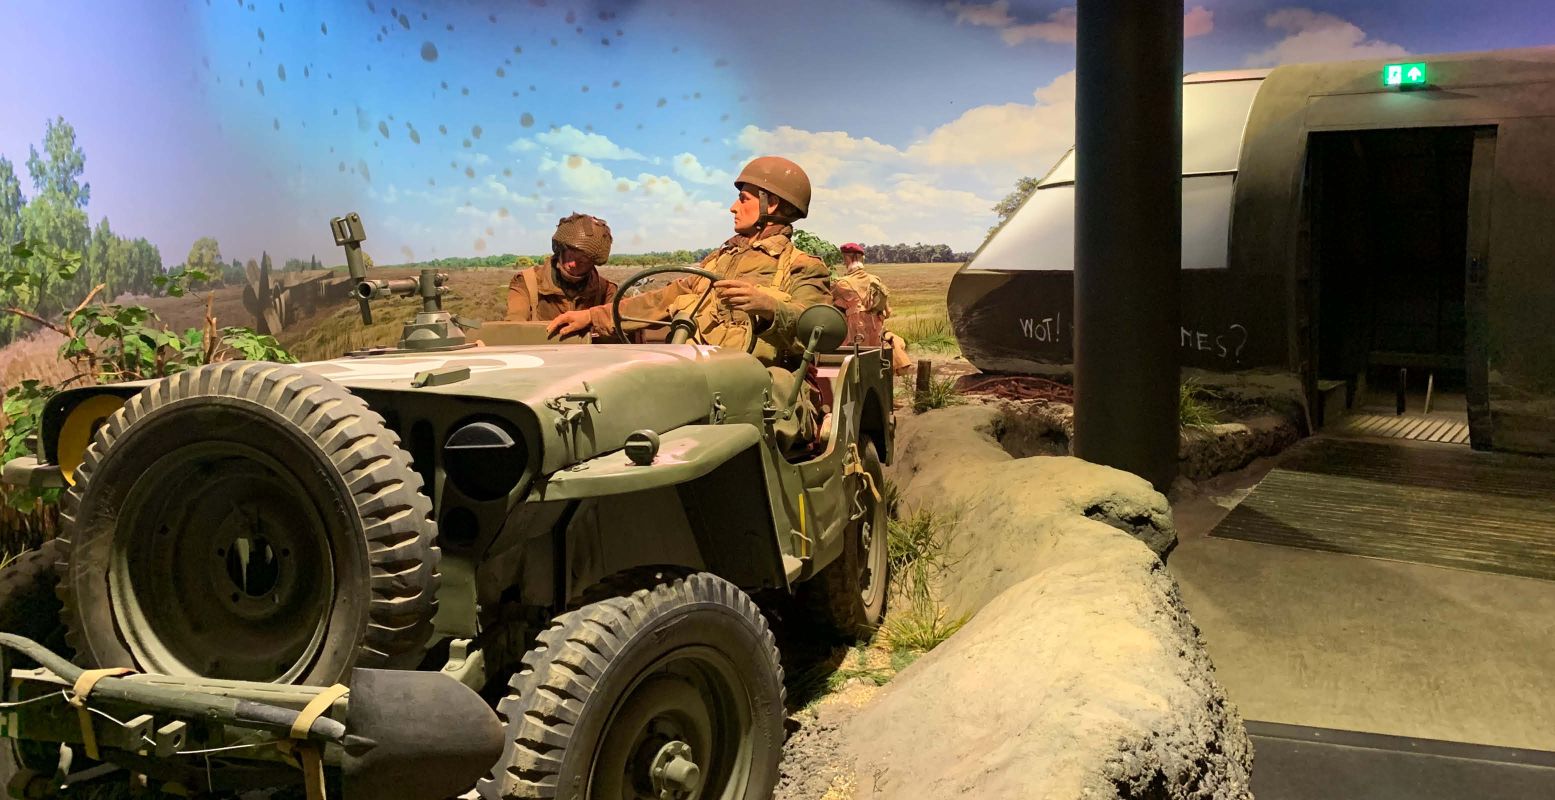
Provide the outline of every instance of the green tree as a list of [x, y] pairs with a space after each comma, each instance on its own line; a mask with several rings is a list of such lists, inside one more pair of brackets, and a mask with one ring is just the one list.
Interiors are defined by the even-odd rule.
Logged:
[[0, 156], [0, 258], [9, 258], [9, 247], [21, 238], [22, 232], [22, 212], [27, 198], [22, 194], [20, 183], [16, 176], [13, 164], [6, 158]]
[[185, 263], [186, 269], [203, 273], [214, 278], [222, 274], [224, 266], [224, 262], [217, 240], [209, 236], [197, 239], [191, 247]]
[[114, 295], [114, 286], [120, 282], [121, 276], [116, 273], [122, 270], [123, 264], [115, 264], [113, 259], [116, 254], [114, 246], [120, 239], [112, 232], [108, 218], [103, 217], [91, 234], [84, 261], [84, 268], [87, 278], [86, 283], [91, 286], [104, 285], [104, 297], [111, 299]]
[[[30, 145], [27, 167], [35, 193], [22, 212], [22, 230], [26, 239], [79, 254], [84, 251], [89, 235], [88, 220], [84, 209], [90, 197], [90, 186], [80, 181], [85, 161], [84, 153], [77, 144], [73, 127], [60, 117], [46, 124], [43, 154]], [[32, 309], [41, 316], [52, 316], [63, 310], [69, 299], [81, 295], [79, 288], [85, 285], [88, 275], [80, 272], [69, 281], [53, 280], [38, 285]]]
[[791, 240], [800, 250], [820, 259], [829, 267], [837, 265], [841, 260], [840, 252], [835, 245], [810, 232], [796, 229]]
[[999, 223], [989, 229], [989, 236], [1002, 227], [1036, 189], [1040, 179], [1030, 177], [1023, 177], [1017, 180], [1014, 189], [991, 208], [999, 218]]

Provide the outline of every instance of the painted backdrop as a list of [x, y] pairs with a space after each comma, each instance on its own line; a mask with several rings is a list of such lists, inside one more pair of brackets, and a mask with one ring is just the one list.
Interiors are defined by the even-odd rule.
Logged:
[[[621, 253], [710, 247], [728, 235], [731, 172], [752, 155], [777, 152], [800, 161], [818, 185], [809, 229], [833, 241], [945, 243], [957, 251], [973, 250], [997, 218], [992, 208], [1022, 176], [1040, 175], [1073, 139], [1074, 8], [1059, 1], [745, 0], [418, 2], [411, 0], [114, 0], [14, 0], [0, 7], [0, 235], [20, 230], [19, 206], [39, 196], [125, 238], [144, 238], [168, 265], [180, 263], [200, 237], [214, 237], [224, 257], [338, 261], [325, 220], [350, 209], [362, 212], [378, 264], [458, 256], [544, 252], [556, 219], [576, 209], [608, 218]], [[1329, 0], [1295, 8], [1274, 0], [1191, 0], [1184, 22], [1189, 70], [1217, 70], [1303, 61], [1555, 43], [1555, 19], [1546, 0]]]

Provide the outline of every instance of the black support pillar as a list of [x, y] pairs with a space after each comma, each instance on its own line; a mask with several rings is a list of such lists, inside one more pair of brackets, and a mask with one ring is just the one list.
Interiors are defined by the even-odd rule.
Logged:
[[1080, 458], [1140, 475], [1164, 492], [1176, 476], [1178, 444], [1178, 357], [1181, 220], [1181, 140], [1183, 0], [1078, 0], [1075, 286], [1075, 452]]

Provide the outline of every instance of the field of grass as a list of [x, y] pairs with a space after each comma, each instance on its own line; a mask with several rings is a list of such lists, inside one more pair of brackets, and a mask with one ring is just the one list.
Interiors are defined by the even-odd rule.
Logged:
[[946, 300], [949, 283], [960, 263], [934, 263], [930, 264], [893, 264], [871, 265], [870, 269], [890, 288], [893, 316], [885, 326], [906, 341], [910, 353], [915, 356], [959, 356], [960, 348], [954, 337], [948, 315]]
[[[894, 315], [887, 327], [904, 337], [912, 354], [951, 356], [960, 353], [950, 329], [945, 303], [948, 284], [959, 264], [882, 264], [869, 266], [891, 290]], [[418, 302], [407, 299], [375, 304], [373, 326], [363, 327], [353, 302], [320, 311], [311, 317], [297, 321], [277, 338], [302, 361], [336, 357], [349, 350], [368, 346], [391, 345], [397, 340], [403, 323], [414, 316]], [[450, 270], [448, 308], [461, 316], [484, 320], [500, 319], [506, 306], [506, 286], [513, 272], [505, 269]], [[59, 338], [51, 333], [20, 340], [0, 350], [0, 387], [30, 378], [56, 381], [67, 377], [68, 366], [56, 357]], [[141, 303], [151, 308], [169, 328], [180, 330], [202, 324], [205, 302], [194, 295], [181, 298], [120, 298], [121, 302]], [[255, 325], [242, 306], [240, 286], [214, 290], [212, 309], [220, 325]], [[389, 279], [415, 274], [403, 268], [373, 269], [374, 277]], [[630, 267], [606, 267], [607, 276], [618, 282], [638, 271]]]

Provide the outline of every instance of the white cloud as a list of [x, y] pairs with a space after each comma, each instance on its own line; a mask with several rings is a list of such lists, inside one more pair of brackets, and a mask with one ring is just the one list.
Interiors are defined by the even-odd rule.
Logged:
[[[1009, 13], [1009, 0], [997, 0], [987, 4], [952, 2], [946, 4], [946, 9], [955, 13], [957, 23], [998, 29], [1003, 40], [1010, 47], [1034, 40], [1055, 43], [1075, 43], [1077, 36], [1077, 8], [1073, 6], [1059, 8], [1044, 19], [1031, 22], [1021, 22]], [[1213, 12], [1201, 6], [1195, 6], [1185, 12], [1184, 35], [1188, 38], [1206, 35], [1213, 31]]]
[[[582, 131], [570, 125], [566, 125], [537, 135], [533, 139], [551, 152], [569, 155], [575, 154], [592, 160], [647, 160], [644, 156], [628, 148], [621, 147], [602, 134]], [[508, 148], [512, 150], [521, 146], [516, 142]]]
[[1214, 16], [1212, 11], [1201, 6], [1196, 6], [1186, 10], [1184, 24], [1184, 38], [1192, 38], [1207, 35], [1214, 30]]
[[783, 125], [770, 131], [747, 125], [737, 137], [737, 143], [755, 155], [780, 154], [800, 164], [814, 183], [820, 184], [857, 179], [875, 174], [880, 166], [899, 164], [903, 155], [899, 149], [867, 137], [854, 137], [843, 131], [812, 132]]
[[1077, 12], [1075, 7], [1065, 7], [1056, 11], [1043, 21], [1007, 26], [1001, 32], [1001, 37], [1006, 44], [1012, 46], [1033, 40], [1038, 40], [1053, 43], [1072, 43], [1076, 41], [1076, 26]]
[[703, 165], [694, 154], [688, 152], [677, 155], [673, 160], [673, 170], [678, 177], [699, 184], [732, 186], [733, 176], [729, 172]]
[[1248, 56], [1247, 66], [1271, 66], [1290, 63], [1402, 57], [1409, 53], [1400, 45], [1367, 37], [1366, 33], [1354, 24], [1333, 15], [1302, 8], [1287, 8], [1269, 14], [1265, 21], [1267, 27], [1284, 32], [1285, 37], [1267, 50]]
[[985, 4], [953, 2], [947, 3], [947, 9], [955, 12], [957, 24], [966, 23], [976, 26], [1001, 28], [1015, 23], [1013, 17], [1008, 13], [1009, 5], [1008, 0], [996, 0], [996, 2]]
[[974, 107], [908, 148], [907, 155], [912, 159], [936, 166], [971, 166], [994, 167], [1013, 173], [1042, 174], [1074, 141], [1075, 74], [1072, 70], [1034, 92], [1032, 104], [1012, 103]]

